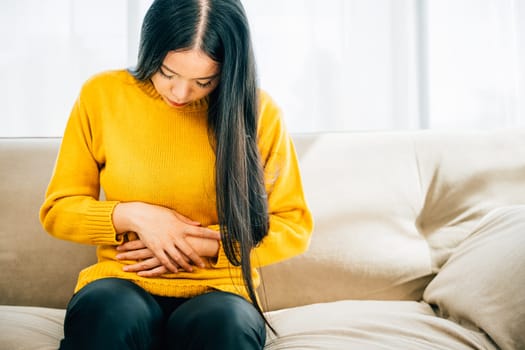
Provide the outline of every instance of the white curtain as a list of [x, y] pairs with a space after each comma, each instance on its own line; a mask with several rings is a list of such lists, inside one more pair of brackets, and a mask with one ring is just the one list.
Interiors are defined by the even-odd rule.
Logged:
[[[260, 78], [261, 87], [269, 92], [283, 109], [286, 122], [290, 131], [406, 129], [429, 128], [491, 128], [524, 127], [525, 120], [525, 0], [243, 0], [251, 25]], [[2, 0], [0, 11], [0, 136], [61, 136], [70, 110], [82, 83], [91, 75], [101, 70], [127, 67], [135, 64], [140, 26], [144, 13], [152, 0]]]
[[434, 128], [466, 128], [478, 126], [483, 128], [518, 127], [525, 125], [525, 43], [525, 0], [435, 0], [428, 2], [427, 12], [429, 29], [427, 39], [428, 57], [429, 99], [429, 127]]

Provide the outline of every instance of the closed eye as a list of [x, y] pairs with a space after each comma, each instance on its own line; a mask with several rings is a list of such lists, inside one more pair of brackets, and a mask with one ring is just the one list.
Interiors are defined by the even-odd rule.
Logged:
[[162, 68], [159, 68], [159, 71], [160, 75], [164, 77], [164, 78], [171, 79], [175, 76], [173, 75], [169, 75], [165, 72], [164, 71]]
[[196, 82], [199, 87], [204, 88], [209, 87], [211, 85], [212, 81], [213, 80], [209, 80], [209, 81], [203, 83], [203, 82], [196, 81], [198, 82]]
[[[169, 80], [173, 79], [175, 77], [179, 75], [170, 69], [162, 65], [158, 70], [161, 76]], [[213, 80], [217, 78], [218, 74], [213, 76], [206, 78], [201, 78], [204, 79], [209, 79], [207, 80], [202, 80], [200, 81], [195, 79], [195, 82], [199, 88], [207, 88], [212, 85]], [[167, 70], [168, 71], [174, 74], [169, 74], [165, 71]]]

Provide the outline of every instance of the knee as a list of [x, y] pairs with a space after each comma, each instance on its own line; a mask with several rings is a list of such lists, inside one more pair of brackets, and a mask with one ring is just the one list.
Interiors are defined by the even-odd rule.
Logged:
[[[213, 292], [193, 298], [182, 305], [172, 314], [168, 323], [169, 335], [179, 339], [183, 336], [191, 338], [202, 338], [202, 334], [209, 334], [208, 340], [214, 344], [216, 349], [223, 348], [218, 344], [231, 344], [246, 345], [241, 349], [262, 348], [266, 338], [266, 330], [264, 320], [251, 303], [234, 294], [222, 292]], [[245, 344], [257, 344], [254, 348]]]
[[251, 332], [252, 330], [256, 330], [264, 326], [264, 321], [253, 305], [241, 297], [227, 293], [220, 293], [224, 294], [215, 302], [208, 305], [207, 313], [206, 311], [202, 312], [207, 315], [213, 328], [219, 329], [223, 332]]
[[[208, 322], [215, 329], [221, 329], [226, 331], [230, 328], [237, 330], [245, 328], [257, 327], [265, 323], [253, 305], [240, 296], [234, 294], [223, 292], [215, 292], [196, 297], [193, 301], [193, 305], [199, 305], [199, 309], [191, 311], [194, 316], [196, 321], [202, 324], [203, 321]], [[191, 303], [187, 303], [186, 306], [191, 307]]]
[[112, 341], [125, 343], [132, 339], [136, 339], [137, 335], [147, 343], [158, 337], [157, 333], [161, 328], [163, 315], [159, 306], [149, 294], [131, 282], [112, 278], [108, 278], [92, 282], [80, 290], [72, 299], [68, 307], [64, 327], [66, 341], [85, 342], [93, 342], [95, 338], [105, 338], [111, 345]]
[[162, 314], [160, 308], [156, 306], [153, 299], [148, 296], [146, 292], [131, 282], [125, 280], [113, 278], [108, 278], [92, 282], [79, 291], [77, 295], [73, 298], [68, 308], [73, 314], [86, 312], [86, 314], [95, 316], [100, 320], [106, 319], [110, 322], [117, 320], [120, 324], [124, 321], [138, 318], [149, 319], [161, 318]]

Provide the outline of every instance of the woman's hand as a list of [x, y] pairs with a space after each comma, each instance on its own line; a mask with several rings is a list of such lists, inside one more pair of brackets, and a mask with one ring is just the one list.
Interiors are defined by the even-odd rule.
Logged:
[[[129, 272], [136, 272], [139, 276], [146, 277], [156, 277], [169, 272], [167, 268], [161, 264], [159, 260], [155, 257], [150, 249], [146, 247], [142, 241], [138, 240], [134, 240], [125, 243], [117, 247], [119, 254], [116, 256], [118, 260], [135, 260], [139, 262], [133, 264], [124, 266], [124, 271]], [[186, 238], [189, 242], [189, 243], [201, 257], [217, 257], [219, 246], [219, 242], [214, 239], [191, 237]], [[185, 257], [186, 261], [190, 263], [189, 258]], [[179, 265], [175, 267], [182, 269]]]
[[[176, 273], [180, 267], [188, 272], [192, 271], [191, 263], [204, 268], [204, 263], [202, 259], [189, 243], [188, 239], [195, 238], [220, 240], [220, 233], [207, 228], [202, 227], [196, 222], [190, 220], [170, 209], [163, 207], [140, 202], [130, 202], [128, 203], [121, 203], [116, 206], [113, 213], [113, 222], [117, 233], [130, 232], [136, 232], [141, 242], [151, 252], [141, 251], [142, 256], [147, 256], [150, 252], [168, 271]], [[146, 267], [152, 266], [154, 270], [155, 261], [150, 258]]]
[[[170, 271], [165, 266], [160, 263], [159, 259], [155, 257], [151, 250], [145, 246], [141, 240], [134, 240], [125, 243], [117, 247], [119, 254], [115, 257], [119, 260], [134, 260], [138, 263], [124, 266], [123, 270], [127, 272], [136, 272], [139, 276], [146, 277], [156, 277], [168, 272]], [[187, 262], [190, 263], [189, 258], [184, 257]], [[177, 269], [183, 269], [182, 267], [176, 265]]]

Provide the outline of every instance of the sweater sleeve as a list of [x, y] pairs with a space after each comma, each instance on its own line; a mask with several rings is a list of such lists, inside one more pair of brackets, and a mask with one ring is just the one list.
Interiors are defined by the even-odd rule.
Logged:
[[46, 231], [55, 237], [80, 243], [99, 245], [119, 243], [112, 221], [112, 212], [118, 201], [99, 201], [100, 187], [99, 177], [100, 170], [103, 166], [103, 160], [97, 158], [94, 144], [97, 144], [97, 149], [101, 148], [98, 137], [95, 133], [85, 102], [89, 95], [84, 86], [79, 97], [73, 107], [65, 130], [53, 173], [47, 189], [45, 198], [40, 210], [40, 220]]
[[[279, 262], [305, 252], [308, 248], [313, 228], [313, 219], [305, 199], [297, 156], [293, 142], [286, 130], [280, 110], [266, 94], [262, 91], [260, 110], [258, 141], [262, 162], [263, 162], [270, 218], [269, 233], [252, 252], [252, 267], [259, 267]], [[221, 245], [215, 267], [228, 267], [228, 260]]]
[[252, 254], [252, 262], [254, 267], [269, 265], [293, 257], [306, 251], [309, 245], [313, 226], [313, 219], [305, 198], [297, 156], [293, 142], [286, 129], [282, 116], [281, 111], [269, 96], [261, 91], [261, 98], [258, 140], [262, 163], [263, 162], [270, 218], [269, 232], [259, 246], [255, 248]]

